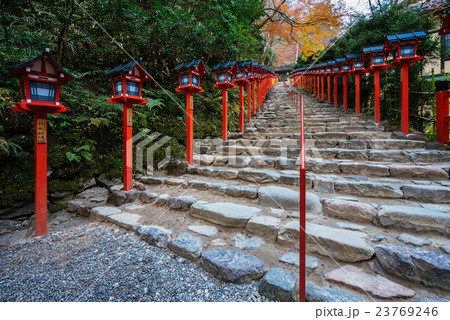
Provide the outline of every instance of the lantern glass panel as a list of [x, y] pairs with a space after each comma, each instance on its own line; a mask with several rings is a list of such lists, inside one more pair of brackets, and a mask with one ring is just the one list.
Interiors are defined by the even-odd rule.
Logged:
[[415, 49], [415, 45], [404, 45], [406, 46], [401, 46], [401, 57], [407, 57], [414, 56]]
[[340, 72], [339, 67], [335, 67], [334, 70], [334, 72], [339, 72], [339, 70]]
[[228, 73], [228, 82], [231, 83], [232, 83], [233, 79], [233, 78], [232, 74]]
[[243, 76], [243, 72], [240, 72], [236, 74], [236, 78], [237, 80], [242, 79], [243, 79], [244, 75]]
[[52, 83], [37, 81], [30, 80], [29, 82], [30, 88], [30, 92], [31, 100], [41, 101], [54, 102], [55, 102], [56, 94], [56, 83]]
[[199, 86], [199, 82], [200, 78], [198, 75], [192, 74], [192, 86], [196, 86], [197, 87]]
[[190, 85], [190, 74], [182, 74], [184, 75], [180, 75], [180, 79], [181, 85], [180, 85], [181, 87]]
[[245, 79], [248, 79], [248, 72], [244, 72], [244, 75]]
[[221, 83], [226, 82], [226, 73], [219, 73], [218, 76], [218, 82]]
[[331, 72], [331, 68], [328, 68], [327, 71], [329, 74]]
[[126, 80], [126, 91], [128, 95], [139, 96], [140, 84], [139, 82], [134, 81]]
[[363, 67], [363, 62], [361, 61], [356, 62], [354, 64], [354, 68], [357, 69], [362, 69]]
[[349, 71], [350, 67], [349, 65], [344, 65], [343, 68], [344, 71]]
[[261, 73], [259, 71], [258, 73], [258, 77], [261, 77]]
[[374, 56], [373, 59], [373, 65], [380, 65], [384, 64], [384, 56]]
[[22, 99], [25, 100], [26, 100], [25, 84], [23, 80], [21, 83], [21, 87]]
[[121, 80], [119, 80], [114, 82], [115, 95], [122, 95], [123, 93], [123, 81]]

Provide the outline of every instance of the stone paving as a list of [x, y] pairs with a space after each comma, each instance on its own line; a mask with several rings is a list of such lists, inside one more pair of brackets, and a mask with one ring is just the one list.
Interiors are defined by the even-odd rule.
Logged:
[[[413, 133], [407, 136], [395, 131], [386, 123], [376, 124], [366, 115], [357, 116], [351, 111], [320, 103], [312, 96], [304, 94], [305, 110], [307, 169], [307, 301], [442, 301], [450, 298], [448, 285], [450, 272], [449, 240], [450, 222], [450, 151], [444, 146], [427, 141], [423, 134]], [[68, 210], [102, 223], [112, 223], [129, 230], [151, 245], [172, 251], [176, 255], [192, 261], [222, 281], [234, 283], [255, 283], [260, 290], [250, 301], [262, 296], [270, 300], [293, 301], [298, 300], [299, 176], [300, 129], [298, 113], [280, 84], [272, 89], [261, 109], [245, 127], [245, 133], [229, 133], [229, 142], [199, 140], [193, 167], [179, 161], [170, 164], [167, 173], [160, 172], [155, 176], [136, 176], [135, 190], [123, 192], [117, 183], [103, 179], [99, 187], [89, 188], [69, 202]]]

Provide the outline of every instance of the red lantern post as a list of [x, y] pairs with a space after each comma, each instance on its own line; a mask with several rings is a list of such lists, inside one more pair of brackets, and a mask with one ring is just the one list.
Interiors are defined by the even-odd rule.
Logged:
[[179, 78], [179, 86], [174, 91], [186, 93], [186, 125], [187, 129], [186, 140], [186, 159], [189, 164], [193, 164], [193, 96], [194, 93], [201, 93], [205, 91], [200, 86], [200, 82], [201, 76], [208, 74], [201, 59], [196, 59], [184, 62], [178, 65], [174, 70], [178, 72]]
[[366, 70], [374, 73], [374, 87], [375, 107], [375, 123], [380, 123], [380, 117], [381, 119], [380, 112], [380, 71], [387, 67], [386, 63], [386, 59], [384, 51], [384, 45], [375, 46], [363, 48], [363, 58], [366, 59], [366, 58], [370, 60], [370, 67]]
[[342, 67], [343, 83], [343, 104], [344, 110], [347, 110], [348, 106], [348, 101], [347, 96], [348, 98], [347, 77], [351, 71], [351, 66], [348, 62], [344, 63]]
[[228, 124], [228, 98], [227, 89], [233, 89], [237, 87], [233, 83], [233, 75], [239, 71], [237, 65], [236, 61], [228, 61], [220, 63], [213, 68], [217, 76], [217, 82], [214, 87], [222, 89], [222, 140], [227, 142]]
[[47, 232], [47, 114], [58, 114], [70, 110], [61, 104], [59, 99], [60, 89], [61, 86], [74, 79], [74, 77], [63, 69], [56, 61], [47, 48], [42, 54], [26, 62], [8, 67], [8, 76], [18, 78], [20, 83], [21, 93], [22, 100], [15, 105], [12, 110], [19, 112], [34, 114], [35, 120], [35, 236], [44, 236]]
[[[237, 64], [239, 71], [235, 76], [234, 83], [239, 84], [239, 106], [240, 104], [239, 113], [239, 130], [241, 133], [244, 132], [244, 109], [243, 111], [244, 101], [243, 91], [245, 85], [249, 86], [248, 74], [252, 67], [252, 63], [251, 59], [246, 61], [242, 61]], [[249, 122], [250, 110], [250, 101], [248, 101], [248, 106], [247, 115]], [[250, 98], [248, 94], [247, 100]]]
[[360, 76], [364, 71], [364, 61], [362, 57], [362, 54], [348, 54], [346, 57], [346, 61], [350, 64], [351, 68], [351, 74], [355, 74], [355, 112], [358, 116], [360, 113]]
[[251, 87], [253, 92], [253, 97], [252, 112], [250, 113], [255, 114], [256, 114], [256, 82], [257, 84], [259, 65], [261, 65], [257, 62], [252, 62], [252, 67], [248, 74], [248, 79], [251, 83]]
[[334, 78], [334, 106], [337, 107], [338, 105], [338, 77], [341, 75], [342, 71], [342, 65], [345, 61], [345, 59], [343, 58], [339, 58], [335, 59], [333, 68]]
[[324, 81], [326, 70], [326, 65], [327, 64], [323, 63], [321, 65], [321, 96], [322, 103], [324, 100]]
[[132, 106], [135, 104], [146, 104], [148, 101], [142, 98], [142, 84], [146, 81], [151, 80], [151, 77], [143, 65], [141, 61], [132, 60], [132, 61], [120, 65], [106, 74], [112, 81], [114, 95], [106, 102], [123, 105], [123, 176], [124, 190], [129, 192], [133, 187], [132, 179], [133, 171], [132, 136]]
[[327, 93], [328, 104], [331, 104], [331, 82], [332, 68], [334, 64], [334, 61], [328, 61], [327, 64], [326, 75], [327, 73], [327, 87], [328, 95]]
[[385, 50], [388, 52], [393, 52], [393, 62], [389, 67], [401, 66], [401, 127], [403, 133], [408, 134], [409, 132], [409, 66], [415, 62], [419, 61], [423, 58], [417, 55], [417, 49], [418, 43], [428, 37], [424, 31], [420, 30], [418, 31], [404, 32], [390, 35], [386, 35]]

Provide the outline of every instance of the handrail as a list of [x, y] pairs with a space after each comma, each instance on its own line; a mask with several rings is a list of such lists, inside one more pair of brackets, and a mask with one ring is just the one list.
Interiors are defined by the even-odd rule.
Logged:
[[300, 203], [299, 210], [300, 214], [299, 221], [300, 224], [299, 235], [299, 302], [305, 302], [306, 274], [306, 169], [305, 160], [306, 156], [305, 147], [304, 112], [303, 96], [296, 88], [286, 85], [286, 82], [283, 82], [285, 90], [290, 96], [292, 103], [300, 113], [301, 122], [300, 157]]

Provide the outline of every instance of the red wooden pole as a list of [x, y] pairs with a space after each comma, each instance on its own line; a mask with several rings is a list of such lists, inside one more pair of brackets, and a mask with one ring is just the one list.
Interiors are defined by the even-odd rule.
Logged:
[[321, 86], [322, 90], [321, 95], [321, 100], [324, 101], [324, 77], [322, 74], [321, 79]]
[[306, 176], [305, 159], [304, 126], [303, 103], [303, 96], [300, 96], [301, 127], [302, 137], [301, 135], [302, 146], [301, 144], [300, 165], [300, 206], [299, 210], [300, 214], [300, 223], [299, 246], [300, 251], [299, 260], [299, 298], [300, 302], [305, 302], [306, 298], [305, 292], [306, 278]]
[[343, 78], [343, 89], [344, 87], [343, 98], [344, 110], [347, 110], [347, 75], [344, 75]]
[[187, 129], [186, 140], [186, 159], [190, 165], [193, 165], [193, 93], [187, 92], [186, 95], [186, 125]]
[[228, 114], [228, 99], [227, 90], [226, 88], [222, 88], [222, 112], [223, 110], [222, 117], [222, 139], [223, 141], [227, 141], [228, 125], [227, 112]]
[[241, 83], [239, 86], [239, 106], [240, 104], [239, 113], [239, 130], [242, 134], [244, 130], [244, 112], [243, 107], [244, 103], [243, 90], [243, 86]]
[[355, 110], [357, 115], [361, 114], [360, 113], [360, 74], [358, 73], [356, 74], [355, 75]]
[[251, 103], [252, 105], [251, 96], [251, 83], [248, 83], [247, 86], [247, 121], [250, 122], [251, 120]]
[[47, 118], [46, 114], [36, 114], [35, 117], [35, 236], [44, 236], [47, 232]]
[[320, 76], [316, 76], [317, 80], [317, 89], [318, 87], [317, 92], [317, 98], [320, 99], [320, 88], [321, 90], [320, 81]]
[[338, 77], [336, 76], [334, 76], [334, 106], [337, 107], [338, 105]]
[[133, 169], [133, 164], [132, 141], [132, 105], [123, 104], [123, 149], [124, 147], [123, 154], [123, 173], [124, 191], [130, 191], [133, 187], [132, 179]]
[[316, 94], [316, 81], [315, 77], [316, 79], [315, 75], [312, 75], [312, 78], [313, 92], [314, 97]]
[[253, 91], [253, 105], [252, 114], [256, 114], [256, 93], [255, 82], [257, 81], [253, 81], [252, 83]]
[[405, 63], [401, 65], [401, 126], [403, 134], [409, 134], [409, 69], [409, 64]]
[[261, 89], [261, 85], [260, 81], [257, 81], [257, 111], [261, 110], [260, 109], [262, 94]]
[[327, 80], [328, 84], [327, 82], [328, 95], [327, 96], [329, 105], [331, 102], [331, 77], [332, 76], [328, 75]]
[[380, 70], [376, 69], [378, 70], [375, 70], [374, 78], [375, 88], [375, 123], [380, 123]]

